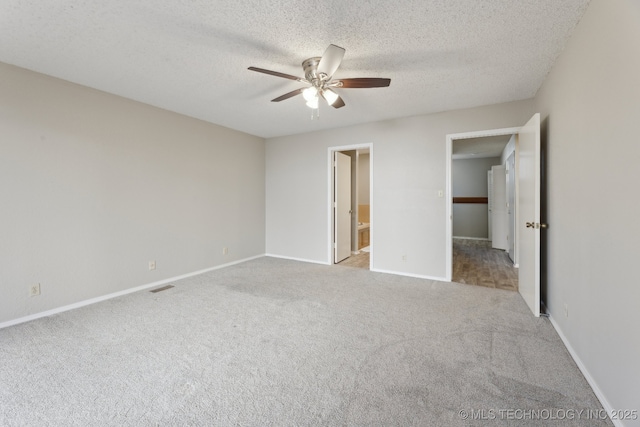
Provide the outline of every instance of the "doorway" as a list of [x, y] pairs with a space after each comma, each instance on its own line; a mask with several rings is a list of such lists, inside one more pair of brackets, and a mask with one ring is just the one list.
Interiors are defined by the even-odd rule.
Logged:
[[454, 140], [487, 136], [512, 134], [517, 136], [514, 140], [516, 169], [514, 173], [515, 195], [515, 260], [518, 265], [518, 291], [535, 316], [540, 316], [541, 302], [540, 298], [541, 266], [540, 248], [541, 232], [549, 226], [541, 220], [541, 173], [542, 169], [540, 113], [536, 113], [521, 127], [473, 132], [458, 134], [450, 134], [446, 136], [446, 173], [448, 201], [446, 208], [446, 239], [447, 281], [452, 279], [452, 218], [451, 175], [452, 145]]
[[452, 146], [452, 193], [453, 197], [452, 214], [452, 280], [459, 283], [514, 291], [518, 290], [518, 276], [517, 271], [507, 253], [508, 243], [513, 242], [514, 238], [508, 227], [507, 166], [505, 162], [510, 152], [507, 148], [514, 147], [513, 134], [495, 136], [454, 140]]
[[328, 217], [328, 240], [329, 244], [328, 263], [337, 265], [371, 269], [374, 261], [373, 252], [373, 158], [373, 144], [364, 144], [332, 147], [328, 148], [328, 201], [327, 205]]
[[[456, 281], [483, 286], [513, 290], [517, 290], [518, 278], [517, 271], [507, 252], [509, 241], [515, 243], [516, 236], [509, 231], [508, 215], [509, 209], [507, 184], [508, 172], [506, 164], [510, 154], [515, 150], [516, 140], [515, 136], [520, 128], [506, 128], [452, 135], [447, 135], [447, 189], [450, 200], [447, 206], [447, 280], [454, 280], [454, 260]], [[511, 205], [511, 211], [515, 216], [515, 206]]]

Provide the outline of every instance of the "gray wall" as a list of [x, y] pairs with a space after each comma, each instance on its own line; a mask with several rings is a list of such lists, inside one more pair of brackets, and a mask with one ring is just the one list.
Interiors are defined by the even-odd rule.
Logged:
[[329, 264], [328, 165], [328, 147], [373, 143], [371, 166], [373, 170], [372, 230], [371, 228], [373, 269], [427, 277], [442, 278], [446, 277], [446, 197], [438, 197], [438, 191], [446, 189], [446, 134], [523, 125], [534, 114], [533, 99], [510, 103], [385, 121], [325, 131], [268, 139], [266, 143], [266, 184], [267, 198], [266, 221], [266, 249], [269, 254]]
[[[452, 197], [488, 197], [487, 171], [491, 170], [491, 166], [501, 164], [499, 156], [491, 158], [467, 159], [458, 159], [452, 160]], [[488, 204], [464, 204], [454, 203], [452, 207], [453, 223], [452, 222], [453, 237], [488, 238]]]
[[[248, 135], [0, 63], [0, 322], [7, 321], [264, 253], [264, 139]], [[29, 285], [40, 282], [42, 295], [28, 297]], [[148, 271], [149, 260], [157, 261], [157, 270]], [[222, 256], [222, 247], [229, 247], [229, 255]]]
[[[548, 201], [547, 305], [558, 328], [608, 401], [614, 409], [639, 409], [640, 385], [640, 281], [635, 267], [638, 262], [640, 231], [638, 192], [640, 148], [638, 125], [640, 117], [640, 2], [633, 0], [593, 0], [570, 40], [535, 98], [546, 129]], [[625, 425], [640, 425], [640, 421], [627, 421]], [[568, 304], [568, 318], [564, 313], [564, 304]]]

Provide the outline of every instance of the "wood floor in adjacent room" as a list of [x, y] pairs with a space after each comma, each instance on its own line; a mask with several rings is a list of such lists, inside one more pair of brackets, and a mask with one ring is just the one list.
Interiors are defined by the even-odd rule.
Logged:
[[452, 281], [460, 283], [516, 291], [518, 290], [518, 271], [514, 266], [506, 252], [502, 250], [491, 248], [491, 241], [453, 238], [453, 273]]
[[369, 269], [370, 265], [370, 253], [365, 251], [361, 251], [358, 255], [353, 255], [338, 263], [338, 265], [365, 269]]

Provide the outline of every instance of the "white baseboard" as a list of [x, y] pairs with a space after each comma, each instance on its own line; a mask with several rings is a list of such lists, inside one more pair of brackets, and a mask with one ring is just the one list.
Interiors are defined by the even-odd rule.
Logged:
[[448, 282], [447, 278], [442, 277], [438, 277], [422, 275], [415, 274], [396, 271], [380, 269], [372, 269], [369, 271], [387, 274], [391, 274], [401, 276], [416, 278], [431, 280], [442, 281]]
[[310, 263], [325, 265], [331, 265], [333, 264], [327, 262], [315, 260], [305, 259], [293, 257], [279, 255], [273, 254], [268, 254], [268, 253], [264, 256], [275, 258], [290, 260], [303, 262]]
[[34, 320], [40, 318], [49, 316], [100, 302], [125, 295], [155, 287], [165, 284], [205, 273], [249, 261], [255, 259], [264, 257], [264, 254], [247, 258], [193, 272], [158, 281], [117, 292], [86, 300], [27, 316], [0, 323], [0, 329]]
[[[449, 281], [445, 279], [447, 278], [421, 275], [401, 272], [388, 270], [378, 269], [371, 268], [370, 271], [375, 272], [387, 274], [391, 274], [401, 276], [432, 280], [441, 281]], [[265, 256], [303, 262], [318, 264], [327, 265], [332, 265], [334, 264], [313, 260], [303, 259], [299, 258], [282, 256], [270, 254], [266, 254]]]
[[456, 236], [452, 236], [453, 239], [459, 239], [476, 240], [485, 241], [489, 241], [492, 239], [486, 238], [474, 237]]
[[[550, 314], [549, 314], [548, 318], [573, 359], [592, 389], [608, 415], [609, 414], [613, 413], [613, 406], [608, 401], [596, 382], [591, 375], [579, 357], [558, 325]], [[617, 419], [612, 421], [610, 417], [609, 418], [616, 427], [624, 427], [622, 421]]]

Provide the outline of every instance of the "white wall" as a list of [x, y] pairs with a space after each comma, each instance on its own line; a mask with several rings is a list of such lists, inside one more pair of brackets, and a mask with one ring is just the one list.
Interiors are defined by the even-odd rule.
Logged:
[[[492, 158], [462, 159], [452, 159], [452, 197], [488, 197], [487, 171], [491, 170], [491, 166], [500, 164], [500, 157]], [[488, 204], [454, 203], [452, 207], [453, 222], [452, 227], [454, 237], [491, 238], [488, 234]]]
[[[264, 253], [264, 139], [248, 135], [4, 64], [0, 66], [0, 323], [165, 279]], [[29, 285], [40, 282], [42, 295], [28, 297]], [[147, 270], [150, 259], [158, 262], [156, 271]], [[222, 246], [229, 247], [229, 256], [222, 256]]]
[[266, 251], [270, 254], [325, 263], [329, 263], [328, 214], [328, 147], [372, 143], [373, 192], [372, 213], [373, 269], [429, 277], [444, 278], [446, 274], [446, 210], [446, 197], [438, 198], [438, 190], [446, 190], [446, 134], [518, 126], [525, 123], [533, 113], [533, 100], [527, 100], [510, 103], [385, 121], [326, 131], [268, 139], [266, 143], [266, 186], [267, 198], [266, 221]]
[[[566, 47], [535, 98], [546, 128], [548, 204], [547, 305], [553, 320], [612, 408], [640, 410], [640, 281], [636, 269], [640, 236], [640, 205], [638, 197], [640, 146], [638, 128], [640, 117], [640, 3], [636, 0], [593, 0]], [[564, 313], [564, 304], [568, 304], [568, 318]], [[639, 426], [639, 420], [624, 423]]]

